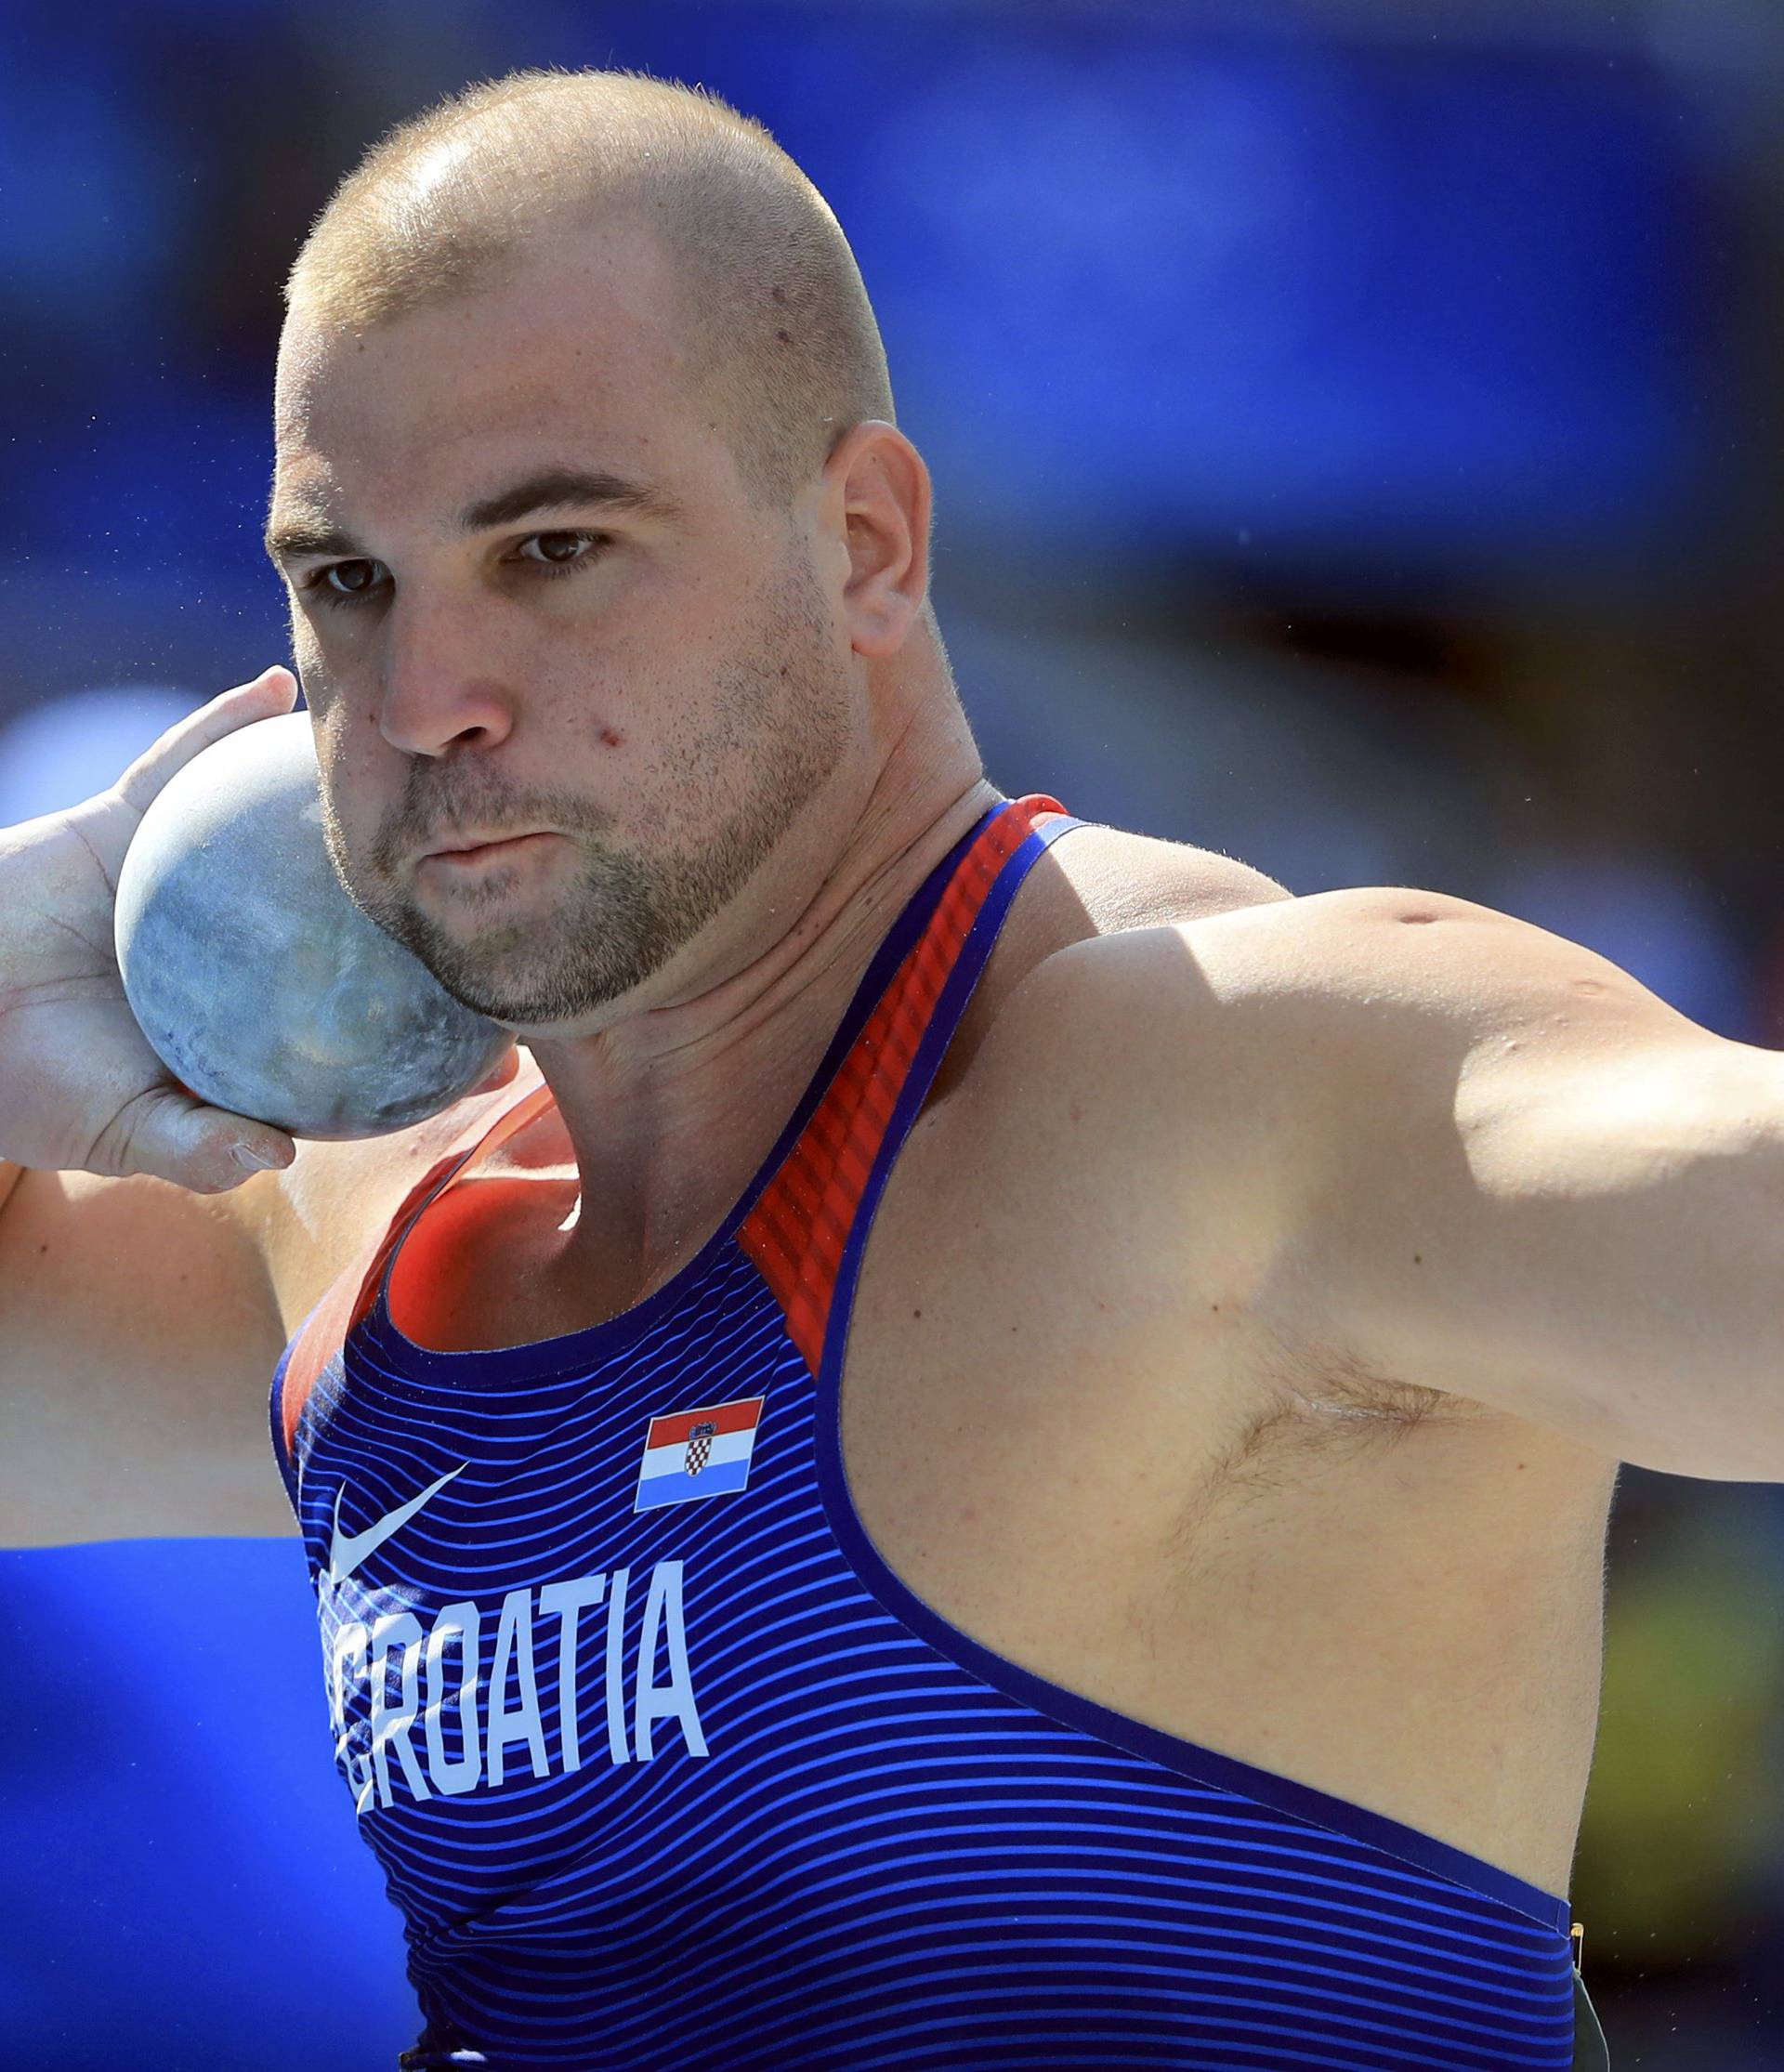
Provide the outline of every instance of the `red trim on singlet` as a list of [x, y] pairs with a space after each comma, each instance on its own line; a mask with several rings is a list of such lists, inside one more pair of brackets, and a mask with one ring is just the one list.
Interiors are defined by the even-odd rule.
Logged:
[[925, 932], [906, 957], [807, 1126], [739, 1230], [739, 1241], [759, 1268], [782, 1308], [789, 1335], [815, 1374], [819, 1368], [844, 1247], [898, 1100], [941, 991], [998, 871], [1033, 831], [1033, 816], [1066, 810], [1045, 794], [1026, 794], [990, 821], [959, 865]]

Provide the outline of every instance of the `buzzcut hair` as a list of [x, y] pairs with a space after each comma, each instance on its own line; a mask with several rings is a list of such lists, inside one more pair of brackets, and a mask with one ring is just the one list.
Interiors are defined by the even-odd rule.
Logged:
[[469, 85], [387, 132], [340, 182], [309, 230], [283, 285], [286, 310], [323, 328], [357, 332], [501, 282], [548, 232], [627, 219], [644, 224], [672, 263], [691, 393], [712, 410], [747, 492], [757, 505], [783, 510], [851, 426], [869, 418], [897, 422], [883, 342], [855, 257], [829, 203], [764, 126], [706, 90], [634, 72], [542, 69]]

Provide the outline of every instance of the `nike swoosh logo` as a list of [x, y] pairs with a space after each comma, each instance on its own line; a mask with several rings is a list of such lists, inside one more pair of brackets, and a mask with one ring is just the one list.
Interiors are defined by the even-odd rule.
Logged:
[[449, 1471], [424, 1490], [359, 1534], [342, 1535], [339, 1515], [344, 1488], [337, 1489], [328, 1570], [331, 1581], [339, 1586], [380, 1545], [416, 1515], [466, 1463]]

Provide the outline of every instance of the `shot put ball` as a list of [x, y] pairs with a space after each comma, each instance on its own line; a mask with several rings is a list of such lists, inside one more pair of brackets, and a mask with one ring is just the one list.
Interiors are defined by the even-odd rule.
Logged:
[[453, 1105], [491, 1072], [512, 1039], [508, 1031], [454, 1001], [416, 958], [363, 915], [339, 882], [324, 846], [318, 770], [308, 712], [298, 711], [242, 727], [203, 751], [172, 777], [146, 811], [125, 856], [115, 907], [115, 947], [127, 1000], [145, 1037], [172, 1075], [208, 1104], [275, 1125], [297, 1138], [358, 1139], [402, 1129]]

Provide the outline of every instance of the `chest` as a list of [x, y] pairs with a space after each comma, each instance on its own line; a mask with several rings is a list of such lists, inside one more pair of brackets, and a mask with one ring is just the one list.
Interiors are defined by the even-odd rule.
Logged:
[[[849, 1498], [876, 1551], [921, 1598], [1001, 1653], [1130, 1710], [1147, 1695], [1134, 1677], [1136, 1635], [1171, 1615], [1171, 1549], [1191, 1499], [1243, 1445], [1265, 1405], [1235, 1314], [1162, 1225], [1149, 1244], [1133, 1204], [1145, 1174], [1126, 1170], [1108, 1086], [987, 1089], [977, 1057], [995, 999], [961, 1026], [865, 1226], [862, 1267], [848, 1302], [835, 1417]], [[388, 1289], [393, 1321], [420, 1344], [457, 1352], [527, 1344], [577, 1331], [649, 1299], [701, 1249], [696, 1236], [642, 1279], [623, 1243], [587, 1245], [568, 1275], [566, 1226], [584, 1218], [573, 1171], [553, 1173], [541, 1140], [537, 1163], [451, 1187], [408, 1236]]]
[[1169, 1216], [1154, 1241], [1095, 1204], [1118, 1200], [1122, 1179], [1089, 1153], [1079, 1170], [1006, 1175], [994, 1199], [970, 1200], [939, 1123], [887, 1191], [863, 1262], [837, 1411], [853, 1509], [885, 1563], [914, 1595], [990, 1651], [1103, 1708], [1430, 1831], [1553, 1891], [1565, 1886], [1595, 1719], [1602, 1550], [1609, 1474], [1566, 1444], [1450, 1399], [1404, 1421], [1363, 1392], [1344, 1402], [1341, 1362], [1328, 1378], [1331, 1413], [1286, 1399], [1273, 1341], [1235, 1297], [1217, 1243], [1200, 1249]]
[[[1175, 1587], [1172, 1545], [1197, 1462], [1214, 1463], [1251, 1387], [1234, 1334], [1197, 1324], [1197, 1311], [1220, 1318], [1188, 1281], [1161, 1302], [1151, 1260], [1135, 1252], [1116, 1221], [1082, 1216], [1073, 1197], [1098, 1177], [1083, 1169], [1028, 1174], [1009, 1187], [983, 1179], [967, 1122], [944, 1100], [921, 1115], [873, 1216], [850, 1310], [834, 1415], [850, 1503], [882, 1559], [915, 1595], [983, 1645], [1108, 1706], [1163, 1718], [1179, 1656], [1158, 1643]], [[468, 1351], [531, 1343], [575, 1332], [624, 1308], [640, 1292], [617, 1263], [610, 1287], [584, 1265], [567, 1285], [553, 1264], [577, 1200], [574, 1181], [509, 1176], [449, 1188], [408, 1237], [391, 1279], [391, 1315], [407, 1335], [439, 1350]]]

